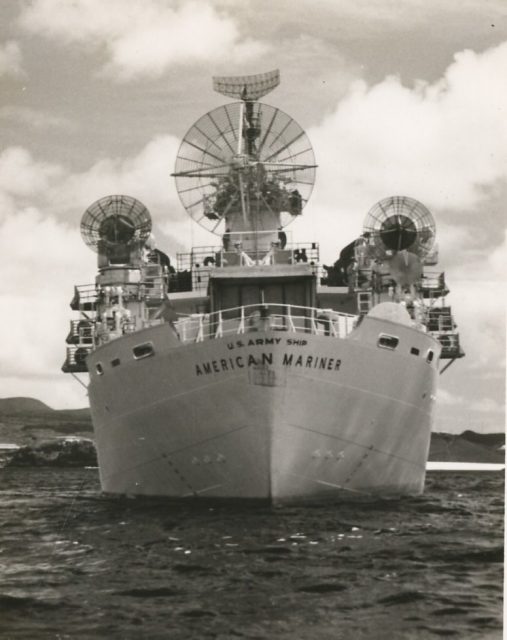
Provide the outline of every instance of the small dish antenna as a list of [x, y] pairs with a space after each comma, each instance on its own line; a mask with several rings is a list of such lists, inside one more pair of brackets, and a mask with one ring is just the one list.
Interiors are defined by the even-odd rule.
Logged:
[[370, 210], [365, 219], [363, 227], [363, 235], [369, 235], [377, 258], [381, 259], [401, 251], [407, 251], [416, 255], [420, 258], [424, 258], [432, 249], [435, 241], [436, 228], [434, 220], [429, 210], [421, 202], [406, 196], [392, 196], [377, 202]]
[[86, 209], [82, 218], [80, 228], [82, 237], [86, 245], [96, 252], [127, 246], [137, 242], [141, 245], [145, 243], [150, 234], [152, 227], [151, 217], [147, 208], [138, 200], [132, 197], [124, 195], [111, 195], [99, 199]]

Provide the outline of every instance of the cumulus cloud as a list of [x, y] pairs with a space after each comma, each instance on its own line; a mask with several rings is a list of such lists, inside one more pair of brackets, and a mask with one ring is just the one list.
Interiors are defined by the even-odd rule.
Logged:
[[4, 313], [0, 318], [0, 333], [2, 339], [2, 395], [35, 395], [55, 406], [83, 406], [86, 402], [80, 387], [59, 373], [65, 356], [65, 340], [72, 315], [68, 305], [75, 285], [93, 282], [96, 269], [96, 255], [85, 246], [80, 236], [79, 224], [83, 211], [96, 199], [112, 193], [124, 193], [139, 198], [150, 210], [156, 226], [171, 249], [182, 248], [177, 238], [181, 236], [186, 217], [175, 192], [169, 189], [170, 179], [167, 159], [175, 156], [177, 141], [169, 136], [154, 139], [134, 157], [125, 159], [103, 159], [82, 173], [74, 174], [60, 166], [34, 158], [28, 150], [20, 147], [7, 148], [0, 156], [0, 205], [2, 212], [0, 219], [0, 294], [3, 306], [14, 314]]
[[172, 226], [180, 224], [187, 217], [178, 198], [170, 172], [180, 141], [173, 136], [156, 136], [134, 156], [123, 158], [101, 158], [83, 172], [72, 173], [62, 166], [33, 157], [31, 151], [22, 147], [9, 147], [0, 154], [0, 206], [1, 215], [8, 216], [23, 207], [35, 206], [44, 214], [56, 216], [58, 220], [77, 224], [83, 211], [98, 198], [114, 193], [121, 193], [138, 198], [147, 206], [156, 222], [170, 234]]
[[36, 395], [56, 406], [83, 406], [86, 402], [82, 389], [64, 378], [60, 371], [65, 355], [64, 341], [68, 331], [70, 312], [68, 305], [76, 283], [87, 282], [93, 277], [95, 259], [80, 240], [78, 228], [71, 229], [51, 217], [44, 216], [34, 208], [20, 209], [0, 223], [0, 252], [3, 258], [0, 264], [0, 294], [5, 312], [0, 317], [0, 334], [2, 338], [2, 395]]
[[47, 191], [53, 179], [61, 177], [63, 170], [56, 165], [43, 161], [35, 161], [27, 149], [20, 147], [9, 147], [0, 154], [0, 190], [4, 195], [19, 196], [26, 196], [38, 194]]
[[[83, 211], [96, 200], [106, 195], [119, 193], [132, 196], [141, 201], [149, 210], [154, 223], [154, 228], [166, 250], [173, 254], [184, 249], [185, 241], [190, 242], [188, 218], [178, 198], [173, 179], [170, 176], [173, 160], [176, 156], [180, 141], [173, 136], [165, 135], [154, 138], [134, 156], [125, 158], [104, 158], [96, 162], [84, 172], [68, 174], [64, 178], [53, 184], [46, 194], [47, 204], [62, 219], [72, 220], [72, 224], [78, 224]], [[203, 244], [209, 244], [209, 239], [196, 230]]]
[[20, 47], [16, 41], [10, 40], [0, 45], [0, 77], [8, 75], [11, 76], [23, 76], [24, 72], [22, 64], [22, 55]]
[[[456, 374], [495, 372], [501, 377], [505, 366], [505, 282], [507, 245], [504, 236], [505, 222], [503, 205], [490, 196], [506, 188], [507, 146], [507, 43], [481, 53], [459, 52], [441, 80], [432, 84], [421, 82], [410, 88], [403, 85], [397, 77], [390, 77], [372, 87], [359, 80], [351, 86], [348, 94], [322, 123], [307, 132], [314, 146], [319, 167], [315, 189], [304, 216], [293, 225], [295, 239], [316, 238], [320, 240], [322, 261], [327, 264], [335, 260], [341, 248], [360, 234], [363, 221], [370, 207], [383, 197], [397, 194], [415, 197], [428, 206], [436, 219], [441, 269], [445, 269], [451, 293], [446, 300], [452, 306], [466, 358], [454, 366], [451, 378]], [[448, 389], [449, 380], [444, 375], [438, 402], [440, 415], [445, 412], [445, 423], [451, 419], [450, 412], [467, 405], [468, 398]]]
[[488, 251], [487, 247], [481, 252], [477, 252], [473, 257], [468, 253], [447, 270], [446, 274], [451, 290], [448, 300], [452, 305], [463, 345], [467, 355], [467, 367], [473, 369], [491, 369], [492, 366], [503, 370], [505, 366], [505, 327], [506, 305], [505, 275], [507, 271], [507, 232], [504, 231], [501, 237], [504, 242]]
[[59, 182], [51, 196], [52, 203], [62, 215], [74, 208], [84, 209], [94, 200], [110, 193], [125, 193], [141, 199], [149, 207], [166, 209], [170, 200], [170, 184], [172, 180], [169, 176], [172, 160], [176, 155], [179, 142], [174, 136], [158, 136], [151, 141], [133, 157], [121, 158], [102, 158], [83, 172], [67, 175], [65, 180]]
[[[36, 395], [53, 406], [85, 406], [86, 400], [81, 387], [59, 372], [65, 356], [65, 340], [72, 314], [69, 305], [75, 285], [93, 282], [96, 270], [96, 255], [85, 246], [80, 236], [79, 223], [84, 210], [97, 199], [109, 194], [122, 193], [138, 198], [150, 209], [160, 246], [174, 257], [176, 250], [183, 250], [182, 239], [187, 238], [190, 245], [190, 226], [169, 174], [171, 169], [169, 162], [175, 157], [179, 143], [173, 136], [160, 136], [153, 139], [132, 158], [102, 158], [82, 173], [73, 173], [61, 166], [36, 158], [24, 147], [9, 147], [0, 156], [0, 274], [0, 291], [3, 307], [15, 313], [15, 321], [10, 313], [0, 315], [0, 333], [2, 339], [2, 395]], [[204, 233], [195, 243], [210, 244]]]
[[201, 61], [217, 61], [233, 58], [236, 62], [249, 59], [265, 52], [267, 45], [248, 38], [243, 39], [236, 23], [232, 18], [219, 12], [209, 2], [197, 1], [172, 6], [163, 0], [109, 0], [106, 4], [100, 0], [76, 0], [70, 3], [65, 0], [34, 0], [25, 8], [20, 17], [20, 24], [28, 31], [67, 44], [79, 44], [88, 51], [106, 49], [108, 58], [102, 72], [116, 80], [125, 81], [145, 77], [154, 78], [159, 77], [172, 65], [184, 65]]
[[[506, 182], [507, 147], [507, 42], [480, 54], [469, 51], [458, 53], [442, 79], [432, 85], [421, 81], [411, 88], [404, 86], [398, 77], [390, 77], [371, 87], [361, 80], [353, 83], [348, 94], [322, 123], [308, 132], [314, 145], [319, 166], [316, 188], [307, 213], [317, 220], [320, 234], [329, 238], [323, 249], [329, 251], [334, 239], [328, 230], [334, 229], [347, 241], [358, 235], [365, 214], [376, 201], [388, 195], [405, 194], [419, 199], [435, 213], [437, 224], [446, 222], [445, 212], [463, 213], [463, 224], [478, 224], [476, 210], [484, 201], [486, 187]], [[311, 225], [315, 223], [307, 218], [302, 224]]]

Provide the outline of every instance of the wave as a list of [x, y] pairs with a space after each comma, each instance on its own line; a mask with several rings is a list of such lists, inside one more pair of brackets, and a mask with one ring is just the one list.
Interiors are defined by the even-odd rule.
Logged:
[[23, 446], [15, 450], [7, 450], [2, 452], [3, 464], [0, 466], [9, 467], [97, 467], [97, 457], [94, 445], [91, 440], [83, 438], [62, 438], [33, 445]]

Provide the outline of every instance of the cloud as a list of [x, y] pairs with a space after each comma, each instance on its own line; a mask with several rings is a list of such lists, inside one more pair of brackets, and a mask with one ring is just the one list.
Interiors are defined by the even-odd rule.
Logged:
[[65, 358], [65, 338], [68, 332], [70, 313], [68, 305], [73, 292], [74, 283], [81, 283], [87, 270], [86, 283], [93, 278], [95, 258], [80, 240], [78, 228], [71, 229], [51, 217], [44, 216], [34, 208], [20, 209], [0, 223], [0, 251], [2, 258], [0, 265], [0, 293], [3, 308], [8, 311], [0, 316], [0, 333], [3, 337], [2, 344], [2, 395], [37, 395], [54, 405], [83, 406], [86, 402], [81, 389], [65, 380], [60, 368]]
[[53, 180], [62, 176], [63, 170], [56, 165], [43, 161], [35, 162], [28, 150], [22, 147], [9, 147], [0, 154], [0, 193], [12, 196], [29, 196], [46, 192]]
[[0, 119], [13, 123], [17, 123], [45, 131], [48, 128], [63, 129], [67, 131], [74, 129], [75, 125], [70, 120], [66, 118], [35, 109], [27, 107], [4, 105], [6, 106], [0, 107]]
[[22, 55], [20, 47], [16, 41], [11, 40], [0, 45], [0, 76], [8, 76], [6, 75], [17, 77], [25, 75], [22, 65]]
[[494, 249], [488, 256], [488, 270], [496, 280], [504, 281], [507, 270], [507, 230], [504, 230], [503, 243]]
[[491, 398], [487, 397], [488, 398], [483, 398], [471, 404], [470, 408], [474, 411], [489, 413], [502, 413], [504, 410], [504, 406], [499, 403], [495, 400]]
[[448, 301], [452, 304], [463, 347], [467, 354], [467, 368], [489, 370], [493, 367], [505, 368], [505, 334], [506, 300], [505, 275], [507, 271], [507, 231], [501, 237], [503, 242], [490, 250], [484, 249], [482, 253], [478, 252], [472, 257], [463, 251], [460, 262], [447, 270], [446, 277], [451, 289]]
[[[77, 225], [84, 210], [96, 200], [108, 194], [123, 194], [138, 198], [148, 209], [153, 219], [155, 231], [159, 233], [167, 251], [174, 253], [183, 249], [186, 237], [190, 241], [188, 231], [189, 227], [188, 218], [178, 197], [173, 180], [170, 176], [173, 161], [176, 156], [180, 141], [173, 136], [156, 136], [135, 156], [124, 158], [103, 158], [81, 173], [70, 173], [52, 185], [46, 194], [47, 201], [46, 206], [56, 213], [62, 219], [72, 220], [72, 224]], [[208, 239], [202, 244], [210, 244]]]
[[[188, 217], [178, 197], [174, 182], [170, 175], [180, 142], [175, 136], [163, 135], [154, 138], [134, 156], [123, 158], [101, 158], [83, 172], [72, 172], [60, 165], [47, 162], [33, 156], [25, 147], [9, 147], [0, 154], [0, 222], [25, 210], [35, 210], [44, 216], [54, 217], [58, 223], [66, 223], [77, 229], [83, 212], [96, 200], [110, 194], [125, 194], [139, 199], [149, 209], [155, 226], [168, 244], [168, 251], [183, 250], [185, 238], [190, 242]], [[204, 232], [196, 231], [204, 244], [209, 244], [210, 236]]]
[[[329, 251], [334, 240], [331, 230], [335, 230], [344, 241], [359, 235], [364, 216], [375, 202], [388, 195], [403, 194], [419, 199], [434, 212], [438, 224], [455, 224], [448, 214], [461, 214], [463, 223], [473, 227], [484, 223], [484, 218], [476, 215], [478, 207], [484, 206], [487, 189], [506, 182], [507, 144], [507, 42], [480, 54], [469, 51], [458, 53], [442, 79], [432, 84], [418, 82], [411, 88], [404, 86], [398, 77], [390, 77], [371, 87], [361, 80], [353, 82], [347, 95], [321, 124], [307, 132], [315, 147], [318, 170], [316, 187], [308, 208], [308, 215], [318, 220], [320, 235], [329, 238], [322, 248]], [[501, 221], [501, 211], [488, 213], [491, 222]], [[301, 222], [307, 226], [315, 224], [307, 218]]]
[[[460, 21], [456, 21], [455, 10], [451, 2], [447, 5], [439, 0], [404, 0], [404, 2], [392, 2], [392, 0], [356, 0], [353, 4], [346, 0], [320, 0], [317, 4], [312, 2], [312, 8], [327, 9], [329, 13], [339, 19], [341, 24], [346, 24], [348, 34], [351, 28], [358, 31], [362, 34], [371, 34], [379, 31], [385, 35], [385, 28], [401, 31], [411, 30], [429, 24], [434, 31], [439, 25], [435, 21], [446, 22], [450, 16], [454, 18], [455, 28], [461, 27]], [[461, 0], [459, 7], [460, 17], [469, 14], [476, 18], [488, 16], [488, 27], [496, 16], [501, 17], [505, 14], [503, 0], [484, 0], [481, 4], [474, 0]], [[310, 19], [315, 16], [310, 15]]]
[[105, 49], [108, 58], [102, 73], [119, 81], [129, 81], [140, 78], [157, 78], [174, 65], [186, 65], [204, 61], [208, 62], [233, 59], [237, 62], [250, 59], [264, 52], [267, 45], [248, 38], [242, 39], [238, 26], [233, 19], [217, 11], [210, 3], [196, 0], [173, 7], [163, 0], [109, 0], [106, 4], [100, 0], [76, 0], [70, 4], [67, 0], [34, 0], [23, 11], [20, 17], [20, 25], [29, 32], [60, 42], [65, 45], [77, 44], [88, 51]]
[[[84, 210], [98, 198], [114, 193], [124, 193], [140, 199], [151, 212], [160, 247], [173, 255], [182, 248], [181, 239], [190, 236], [188, 219], [179, 201], [169, 172], [179, 144], [173, 136], [161, 136], [153, 139], [135, 156], [123, 159], [103, 158], [81, 173], [71, 173], [63, 167], [37, 159], [24, 147], [7, 148], [0, 156], [0, 253], [0, 292], [3, 308], [11, 311], [0, 316], [0, 333], [3, 337], [1, 385], [3, 395], [36, 395], [53, 406], [83, 406], [87, 403], [81, 387], [71, 384], [60, 371], [65, 355], [65, 340], [72, 315], [69, 304], [75, 285], [93, 282], [96, 271], [96, 255], [85, 246], [80, 236], [79, 223]], [[210, 244], [208, 238], [201, 244]]]
[[125, 193], [141, 199], [149, 208], [163, 244], [164, 239], [171, 249], [182, 248], [177, 238], [182, 236], [183, 225], [188, 225], [184, 211], [178, 200], [169, 175], [168, 161], [175, 157], [178, 141], [169, 135], [154, 139], [134, 157], [123, 159], [102, 159], [82, 173], [71, 173], [63, 167], [34, 158], [27, 149], [20, 147], [7, 148], [0, 156], [0, 204], [2, 212], [0, 219], [0, 292], [3, 308], [13, 311], [0, 316], [0, 334], [5, 338], [2, 342], [2, 377], [1, 386], [3, 395], [34, 395], [37, 388], [42, 399], [55, 406], [82, 406], [87, 402], [78, 386], [72, 391], [60, 370], [65, 356], [65, 338], [68, 332], [71, 315], [69, 304], [75, 285], [93, 282], [96, 270], [96, 255], [85, 246], [80, 236], [79, 224], [83, 211], [95, 200], [110, 193]]
[[452, 406], [461, 405], [463, 402], [463, 397], [452, 393], [442, 388], [438, 388], [437, 395], [437, 406]]
[[80, 173], [68, 174], [65, 179], [56, 185], [51, 197], [54, 206], [63, 215], [65, 211], [77, 209], [82, 210], [98, 198], [111, 193], [124, 193], [141, 199], [147, 206], [167, 210], [170, 200], [170, 185], [172, 180], [169, 176], [172, 162], [176, 155], [180, 143], [174, 136], [158, 136], [151, 141], [133, 157], [121, 158], [101, 158], [85, 171]]
[[452, 307], [466, 358], [452, 368], [449, 381], [444, 375], [438, 405], [458, 412], [472, 401], [466, 394], [448, 390], [447, 385], [456, 377], [462, 381], [464, 389], [470, 389], [473, 371], [482, 378], [484, 373], [496, 372], [498, 379], [505, 371], [505, 282], [507, 243], [505, 237], [504, 204], [494, 195], [506, 189], [507, 143], [507, 43], [481, 53], [467, 51], [458, 53], [442, 78], [433, 84], [418, 82], [412, 87], [404, 86], [398, 78], [390, 77], [372, 87], [361, 81], [353, 82], [347, 95], [319, 125], [307, 131], [314, 147], [318, 168], [315, 190], [302, 218], [289, 227], [297, 240], [319, 239], [322, 260], [326, 265], [336, 259], [341, 248], [360, 234], [364, 218], [372, 205], [383, 197], [397, 194], [415, 197], [429, 207], [436, 221], [441, 263], [435, 269], [445, 270], [451, 293], [446, 300]]

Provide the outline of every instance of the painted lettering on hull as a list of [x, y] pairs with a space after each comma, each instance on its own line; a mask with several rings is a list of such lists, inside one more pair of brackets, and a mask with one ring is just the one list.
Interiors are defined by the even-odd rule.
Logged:
[[[273, 365], [273, 352], [264, 352], [255, 356], [252, 354], [221, 358], [195, 364], [195, 375], [199, 376], [231, 371], [248, 367], [263, 365]], [[339, 371], [341, 366], [341, 360], [337, 358], [333, 357], [310, 355], [297, 355], [293, 353], [283, 353], [280, 364], [285, 367], [306, 368], [330, 371]]]
[[234, 370], [257, 365], [262, 365], [273, 364], [273, 353], [262, 353], [261, 355], [256, 357], [251, 354], [247, 356], [237, 356], [217, 359], [195, 365], [195, 372], [197, 376]]
[[[279, 337], [266, 337], [262, 338], [251, 338], [233, 341], [227, 343], [227, 349], [232, 350], [238, 348], [257, 346], [262, 346], [279, 345], [283, 339]], [[309, 342], [305, 339], [286, 338], [284, 343], [290, 346], [305, 347]]]
[[295, 354], [289, 354], [285, 353], [283, 357], [282, 365], [287, 366], [302, 367], [307, 368], [322, 369], [332, 371], [339, 371], [341, 364], [341, 360], [336, 358], [308, 355], [304, 356], [300, 355], [296, 357]]

